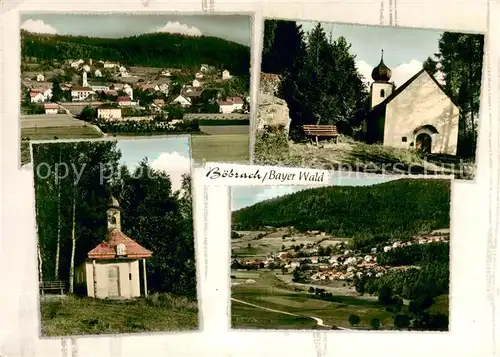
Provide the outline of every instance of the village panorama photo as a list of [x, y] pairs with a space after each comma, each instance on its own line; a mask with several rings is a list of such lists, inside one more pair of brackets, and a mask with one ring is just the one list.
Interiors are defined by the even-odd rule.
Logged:
[[54, 336], [197, 330], [199, 322], [192, 209], [189, 136], [148, 139], [31, 142], [37, 229], [38, 272], [40, 307], [41, 337]]
[[139, 15], [114, 14], [106, 15], [48, 13], [26, 14], [21, 15], [21, 166], [29, 162], [29, 140], [140, 136], [179, 134], [192, 134], [193, 159], [198, 162], [210, 161], [248, 163], [250, 159], [249, 144], [250, 66], [251, 23], [249, 15], [171, 15], [167, 14]]
[[466, 180], [475, 178], [484, 36], [480, 34], [466, 34], [420, 29], [382, 27], [268, 19], [265, 23], [254, 161], [259, 164], [294, 166], [383, 174], [444, 175]]
[[317, 187], [300, 186], [232, 187], [231, 276], [231, 329], [288, 329], [416, 331], [449, 331], [450, 237], [450, 180], [438, 178], [416, 179], [365, 174], [365, 178], [334, 177], [331, 186]]

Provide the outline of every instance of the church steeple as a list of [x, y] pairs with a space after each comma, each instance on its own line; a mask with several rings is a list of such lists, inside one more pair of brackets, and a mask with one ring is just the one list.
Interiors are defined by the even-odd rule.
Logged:
[[117, 199], [112, 195], [109, 197], [108, 204], [107, 214], [108, 222], [108, 230], [115, 230], [113, 229], [121, 230], [121, 226], [120, 207]]
[[372, 79], [376, 82], [389, 82], [390, 79], [392, 75], [392, 71], [386, 66], [383, 60], [383, 48], [381, 51], [381, 59], [379, 64], [373, 69], [372, 74]]

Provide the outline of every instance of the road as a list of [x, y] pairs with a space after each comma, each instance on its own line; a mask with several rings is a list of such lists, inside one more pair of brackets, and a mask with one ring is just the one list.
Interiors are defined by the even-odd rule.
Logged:
[[[304, 317], [304, 316], [296, 314], [278, 310], [268, 308], [257, 305], [240, 300], [239, 299], [231, 298], [231, 300], [243, 304], [257, 308], [273, 312], [278, 313], [284, 314], [297, 317]], [[312, 319], [315, 320], [318, 326], [323, 327], [329, 328], [332, 326], [326, 325], [325, 325], [322, 319], [316, 317], [306, 316], [307, 317]], [[337, 327], [338, 329], [343, 330], [351, 330], [346, 328], [341, 327]]]

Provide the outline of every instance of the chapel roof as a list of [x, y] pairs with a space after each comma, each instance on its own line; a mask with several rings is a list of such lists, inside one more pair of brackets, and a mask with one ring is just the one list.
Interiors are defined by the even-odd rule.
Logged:
[[131, 258], [135, 259], [144, 258], [148, 258], [152, 256], [152, 252], [139, 244], [126, 235], [118, 229], [114, 228], [108, 232], [107, 239], [88, 252], [88, 258], [93, 259], [113, 259], [117, 257], [116, 247], [120, 244], [124, 244], [126, 248], [126, 258]]

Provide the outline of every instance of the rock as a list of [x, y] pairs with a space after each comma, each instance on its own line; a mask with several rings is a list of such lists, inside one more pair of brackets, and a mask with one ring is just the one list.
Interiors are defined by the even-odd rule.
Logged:
[[282, 133], [288, 135], [290, 124], [289, 109], [287, 103], [281, 99], [269, 94], [259, 93], [259, 103], [256, 127], [257, 132], [264, 131], [271, 133]]

